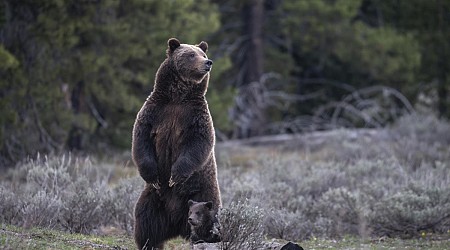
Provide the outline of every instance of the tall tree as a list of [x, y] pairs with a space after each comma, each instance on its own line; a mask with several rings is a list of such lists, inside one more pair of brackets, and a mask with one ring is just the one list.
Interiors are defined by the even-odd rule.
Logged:
[[241, 44], [240, 52], [237, 65], [240, 69], [237, 84], [239, 88], [239, 92], [236, 98], [235, 106], [233, 110], [233, 119], [235, 122], [235, 127], [233, 137], [238, 138], [244, 138], [261, 134], [263, 125], [265, 122], [265, 107], [261, 99], [262, 98], [259, 83], [264, 72], [263, 64], [264, 62], [263, 48], [264, 44], [263, 32], [264, 20], [264, 0], [250, 0], [245, 2], [242, 8], [242, 21], [243, 25], [242, 34], [244, 38]]
[[6, 104], [0, 104], [0, 114], [9, 114], [0, 124], [3, 137], [0, 146], [0, 165], [9, 164], [27, 155], [66, 148], [82, 150], [104, 148], [106, 145], [124, 147], [130, 146], [131, 129], [136, 113], [146, 96], [150, 93], [154, 75], [165, 54], [167, 38], [175, 36], [188, 43], [197, 43], [219, 27], [219, 15], [216, 7], [208, 1], [179, 0], [171, 1], [142, 0], [85, 1], [67, 0], [3, 0], [1, 9], [4, 22], [0, 31], [0, 56], [8, 57], [9, 63], [2, 67], [0, 96], [9, 98]]
[[264, 58], [263, 53], [263, 36], [264, 14], [264, 0], [250, 0], [244, 4], [242, 11], [243, 27], [242, 34], [246, 36], [246, 40], [243, 44], [242, 49], [242, 59], [239, 63], [240, 67], [244, 69], [240, 72], [243, 72], [242, 81], [237, 84], [241, 85], [245, 85], [255, 81], [259, 81], [263, 73], [263, 62]]

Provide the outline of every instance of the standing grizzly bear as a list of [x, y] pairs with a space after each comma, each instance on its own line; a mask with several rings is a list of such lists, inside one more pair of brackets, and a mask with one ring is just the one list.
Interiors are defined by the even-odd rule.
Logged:
[[188, 239], [190, 235], [190, 228], [188, 222], [188, 203], [190, 199], [198, 201], [212, 201], [213, 209], [217, 211], [221, 205], [221, 200], [217, 177], [217, 170], [214, 152], [215, 138], [212, 120], [205, 97], [212, 63], [206, 56], [208, 45], [203, 41], [197, 45], [180, 44], [176, 38], [170, 38], [168, 42], [167, 57], [160, 66], [156, 74], [154, 89], [137, 115], [133, 129], [132, 154], [133, 160], [146, 184], [137, 202], [135, 209], [135, 240], [139, 249], [153, 249], [162, 248], [165, 241], [174, 237], [181, 236]]

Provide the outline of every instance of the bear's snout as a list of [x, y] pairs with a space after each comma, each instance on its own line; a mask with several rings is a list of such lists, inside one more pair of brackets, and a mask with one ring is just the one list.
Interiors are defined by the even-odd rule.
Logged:
[[196, 226], [197, 224], [197, 222], [191, 217], [188, 218], [188, 223], [193, 226]]
[[209, 71], [210, 71], [213, 63], [213, 61], [209, 59], [208, 60], [207, 59], [205, 63], [206, 67], [206, 70]]

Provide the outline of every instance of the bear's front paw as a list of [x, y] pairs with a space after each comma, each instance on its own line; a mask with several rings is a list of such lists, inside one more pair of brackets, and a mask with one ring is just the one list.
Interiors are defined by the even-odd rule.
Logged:
[[155, 183], [148, 183], [151, 185], [157, 190], [159, 190], [161, 188], [160, 185], [159, 181]]
[[140, 172], [141, 177], [144, 179], [146, 183], [151, 184], [159, 184], [159, 180], [158, 176], [157, 171], [156, 169], [147, 168], [145, 169], [140, 169], [139, 174]]
[[169, 187], [172, 187], [176, 185], [184, 182], [189, 176], [190, 175], [184, 174], [176, 174], [172, 173], [170, 178], [169, 181]]
[[176, 183], [173, 179], [173, 176], [170, 176], [169, 183], [169, 187], [173, 187]]
[[180, 183], [183, 183], [184, 182], [186, 178], [183, 178], [179, 176], [178, 177], [174, 177], [172, 174], [169, 180], [169, 187], [172, 187]]

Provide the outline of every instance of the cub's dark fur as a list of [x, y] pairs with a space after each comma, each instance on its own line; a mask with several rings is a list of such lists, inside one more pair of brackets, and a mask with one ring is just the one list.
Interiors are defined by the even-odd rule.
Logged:
[[217, 216], [217, 211], [213, 209], [213, 205], [211, 201], [207, 202], [197, 202], [191, 200], [190, 199], [188, 203], [189, 207], [189, 214], [188, 221], [191, 227], [191, 235], [190, 239], [193, 244], [205, 242], [211, 243], [220, 242], [220, 225]]

